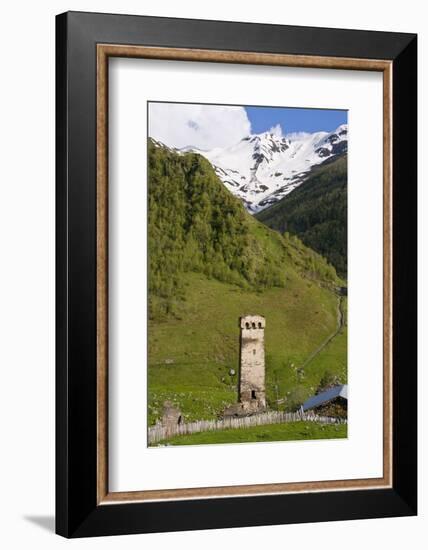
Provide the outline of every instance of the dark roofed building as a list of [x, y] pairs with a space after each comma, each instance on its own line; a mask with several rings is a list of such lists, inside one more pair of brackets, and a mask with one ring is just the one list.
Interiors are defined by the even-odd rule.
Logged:
[[337, 385], [308, 399], [302, 406], [303, 413], [304, 412], [312, 411], [320, 415], [331, 416], [346, 418], [347, 416], [348, 385]]

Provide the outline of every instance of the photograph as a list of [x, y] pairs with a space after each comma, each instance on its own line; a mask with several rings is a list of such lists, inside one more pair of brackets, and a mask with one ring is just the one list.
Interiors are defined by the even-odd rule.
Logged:
[[147, 101], [147, 155], [148, 283], [147, 440], [150, 447], [310, 440], [348, 438], [347, 328], [347, 194], [348, 110], [276, 106], [234, 105]]

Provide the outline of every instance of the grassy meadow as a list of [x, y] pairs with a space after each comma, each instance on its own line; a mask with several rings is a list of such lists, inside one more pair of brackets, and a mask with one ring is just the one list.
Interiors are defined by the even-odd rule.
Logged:
[[[314, 281], [306, 280], [290, 272], [288, 276], [288, 286], [257, 292], [245, 290], [237, 286], [206, 279], [203, 275], [192, 273], [186, 274], [186, 299], [181, 306], [180, 317], [161, 322], [149, 322], [149, 423], [153, 425], [162, 413], [162, 404], [167, 399], [179, 406], [186, 421], [215, 418], [220, 415], [225, 406], [237, 401], [239, 348], [238, 318], [245, 312], [256, 312], [266, 317], [265, 345], [266, 351], [266, 386], [268, 403], [271, 408], [292, 408], [314, 393], [321, 379], [327, 371], [346, 383], [346, 328], [304, 368], [300, 368], [309, 355], [335, 331], [337, 326], [337, 295]], [[235, 377], [228, 374], [232, 368], [236, 371]], [[285, 401], [277, 405], [277, 399]]]
[[238, 443], [259, 442], [286, 441], [332, 439], [347, 438], [347, 424], [336, 425], [328, 424], [324, 425], [311, 422], [292, 422], [294, 423], [277, 424], [266, 426], [260, 426], [243, 429], [233, 429], [218, 431], [202, 432], [189, 435], [183, 435], [171, 438], [166, 441], [158, 443], [160, 446], [165, 445], [196, 445]]

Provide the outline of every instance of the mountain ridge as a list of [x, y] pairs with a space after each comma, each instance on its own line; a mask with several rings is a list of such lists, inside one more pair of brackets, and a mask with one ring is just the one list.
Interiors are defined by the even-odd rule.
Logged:
[[290, 242], [279, 233], [263, 224], [246, 211], [241, 201], [228, 192], [217, 176], [211, 164], [201, 155], [193, 153], [178, 154], [149, 140], [148, 158], [149, 172], [149, 269], [150, 315], [159, 318], [174, 312], [175, 307], [185, 294], [181, 274], [185, 272], [198, 272], [221, 281], [257, 291], [267, 288], [285, 286], [287, 266], [291, 262], [297, 270], [311, 272], [312, 276], [328, 284], [338, 283], [336, 272], [321, 256], [297, 242]]
[[252, 214], [260, 212], [283, 198], [304, 182], [315, 167], [342, 154], [347, 152], [348, 130], [347, 124], [343, 124], [330, 133], [324, 131], [300, 134], [289, 137], [285, 137], [274, 132], [265, 132], [246, 136], [233, 146], [208, 150], [204, 150], [190, 145], [179, 149], [170, 147], [152, 138], [155, 144], [162, 145], [179, 154], [196, 153], [206, 158], [211, 164], [220, 180], [231, 193], [241, 199], [246, 209]]

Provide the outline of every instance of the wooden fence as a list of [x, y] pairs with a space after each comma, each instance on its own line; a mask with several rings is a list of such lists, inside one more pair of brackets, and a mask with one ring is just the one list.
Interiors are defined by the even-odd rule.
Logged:
[[244, 417], [229, 417], [218, 420], [203, 420], [187, 423], [182, 423], [171, 427], [160, 424], [148, 428], [148, 444], [151, 445], [178, 435], [183, 435], [201, 432], [218, 430], [247, 428], [257, 426], [283, 423], [299, 421], [306, 421], [327, 424], [342, 424], [348, 422], [344, 419], [321, 416], [311, 413], [271, 411]]

